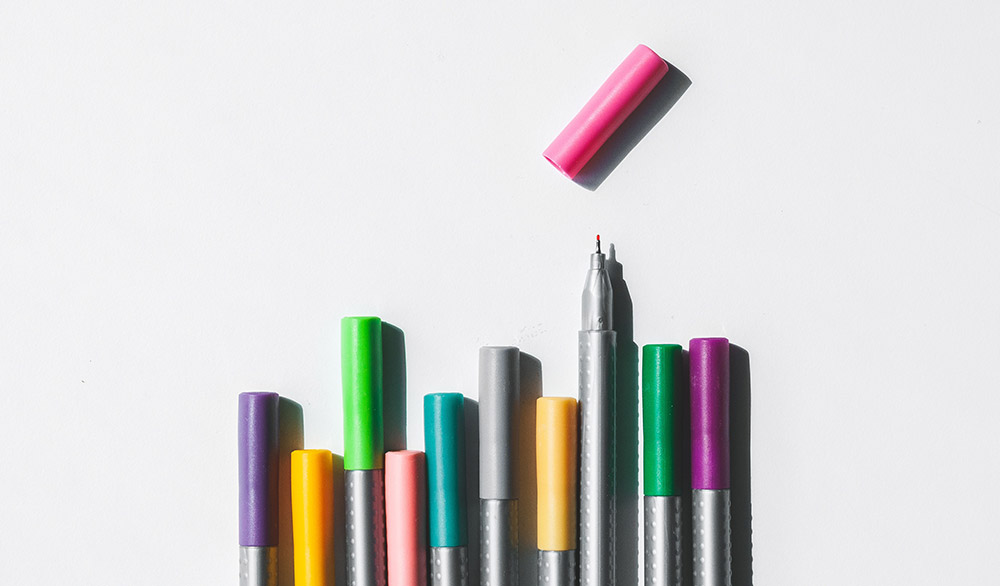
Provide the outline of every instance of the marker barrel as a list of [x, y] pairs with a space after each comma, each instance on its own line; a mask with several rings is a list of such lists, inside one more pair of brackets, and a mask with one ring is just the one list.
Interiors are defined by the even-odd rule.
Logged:
[[239, 543], [240, 547], [239, 566], [240, 586], [275, 586], [277, 577], [278, 513], [278, 416], [279, 394], [271, 392], [247, 392], [239, 394], [238, 411], [238, 455], [239, 477]]
[[682, 504], [680, 496], [644, 496], [645, 545], [644, 550], [644, 585], [649, 586], [680, 586], [682, 582], [683, 563], [682, 558]]
[[360, 586], [385, 586], [387, 577], [386, 564], [386, 542], [384, 493], [385, 495], [384, 471], [380, 469], [373, 470], [345, 470], [345, 476], [347, 576], [348, 584]]
[[580, 586], [606, 586], [614, 583], [615, 527], [615, 513], [612, 490], [614, 481], [614, 438], [615, 430], [614, 411], [616, 334], [611, 330], [593, 330], [579, 332], [579, 386], [581, 429], [580, 502], [579, 526], [580, 548]]

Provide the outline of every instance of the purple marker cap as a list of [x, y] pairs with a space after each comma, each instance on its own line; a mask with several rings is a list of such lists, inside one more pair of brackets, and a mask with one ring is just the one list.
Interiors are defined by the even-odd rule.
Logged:
[[239, 449], [239, 537], [241, 546], [270, 547], [278, 545], [278, 412], [279, 394], [271, 392], [246, 392], [239, 395], [238, 435]]
[[698, 338], [690, 340], [691, 444], [692, 489], [730, 489], [729, 405], [730, 397], [729, 343], [726, 338]]

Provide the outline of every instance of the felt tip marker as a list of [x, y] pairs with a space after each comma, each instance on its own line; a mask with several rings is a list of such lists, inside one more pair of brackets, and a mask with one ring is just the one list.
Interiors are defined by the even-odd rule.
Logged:
[[679, 464], [680, 458], [680, 415], [678, 408], [682, 394], [687, 391], [687, 382], [683, 375], [683, 350], [679, 344], [656, 344], [642, 346], [642, 399], [644, 530], [644, 582], [646, 586], [682, 586], [682, 507]]
[[296, 586], [327, 586], [333, 583], [334, 573], [333, 548], [333, 455], [328, 449], [293, 450], [290, 459], [292, 520], [294, 556], [294, 581]]
[[342, 379], [344, 414], [345, 453], [345, 498], [347, 582], [354, 586], [385, 586], [387, 577], [384, 495], [384, 460], [382, 359], [382, 321], [377, 317], [344, 317], [341, 324]]
[[467, 490], [464, 409], [464, 396], [457, 393], [437, 393], [424, 396], [424, 427], [427, 464], [429, 539], [431, 561], [430, 566], [430, 585], [435, 586], [468, 586], [468, 566]]
[[271, 392], [247, 392], [239, 394], [238, 419], [239, 503], [240, 586], [275, 586], [277, 582], [278, 509], [278, 412], [279, 394]]
[[387, 557], [388, 565], [388, 586], [427, 586], [427, 558], [428, 554], [426, 505], [427, 487], [425, 454], [419, 451], [405, 450], [385, 453]]
[[724, 338], [701, 338], [690, 340], [691, 430], [692, 501], [693, 529], [693, 570], [695, 586], [731, 586], [729, 406], [730, 383], [729, 342]]
[[577, 402], [574, 398], [544, 397], [536, 401], [536, 470], [537, 486], [538, 584], [545, 586], [574, 586], [576, 582], [576, 562], [577, 524], [576, 511], [577, 473]]
[[580, 586], [606, 586], [614, 584], [615, 524], [613, 497], [614, 410], [616, 334], [612, 327], [612, 287], [598, 235], [596, 252], [591, 255], [582, 298], [582, 328], [579, 334], [579, 382], [581, 442], [579, 524], [580, 550]]
[[518, 505], [515, 477], [517, 466], [519, 382], [520, 374], [520, 350], [515, 347], [481, 347], [479, 353], [480, 468], [481, 586], [517, 586], [519, 580], [517, 551], [518, 545], [517, 525]]

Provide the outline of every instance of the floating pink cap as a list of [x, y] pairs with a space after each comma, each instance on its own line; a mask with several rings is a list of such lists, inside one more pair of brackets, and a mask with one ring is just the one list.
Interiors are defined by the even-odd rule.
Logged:
[[417, 451], [393, 451], [385, 453], [385, 495], [388, 574], [388, 586], [426, 586], [427, 576], [427, 560], [426, 489], [427, 485], [425, 453]]
[[655, 52], [643, 45], [638, 45], [611, 75], [577, 115], [544, 152], [543, 156], [567, 177], [573, 179], [604, 143], [648, 95], [667, 72], [669, 66]]

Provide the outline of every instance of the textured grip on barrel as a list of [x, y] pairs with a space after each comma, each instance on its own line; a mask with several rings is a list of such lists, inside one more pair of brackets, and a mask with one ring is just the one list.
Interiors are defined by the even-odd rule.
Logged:
[[480, 515], [481, 527], [480, 565], [482, 574], [481, 586], [518, 586], [518, 568], [517, 545], [518, 525], [517, 520], [518, 500], [481, 499]]
[[614, 398], [615, 388], [615, 332], [608, 330], [595, 331], [580, 331], [579, 336], [579, 380], [581, 443], [579, 532], [580, 586], [607, 586], [614, 583], [614, 569], [615, 509], [613, 505], [615, 414]]
[[694, 586], [731, 586], [730, 514], [730, 494], [728, 489], [720, 490], [711, 490], [699, 489], [693, 490], [692, 509]]
[[431, 586], [468, 586], [469, 582], [468, 575], [468, 549], [465, 545], [455, 547], [431, 547]]
[[576, 550], [556, 551], [538, 550], [538, 586], [576, 586]]
[[240, 586], [277, 586], [277, 547], [240, 546]]
[[380, 469], [373, 470], [345, 470], [345, 501], [347, 582], [354, 586], [386, 586], [387, 580], [384, 493], [384, 471]]
[[644, 496], [644, 525], [645, 545], [644, 550], [645, 586], [682, 586], [682, 505], [680, 496]]

